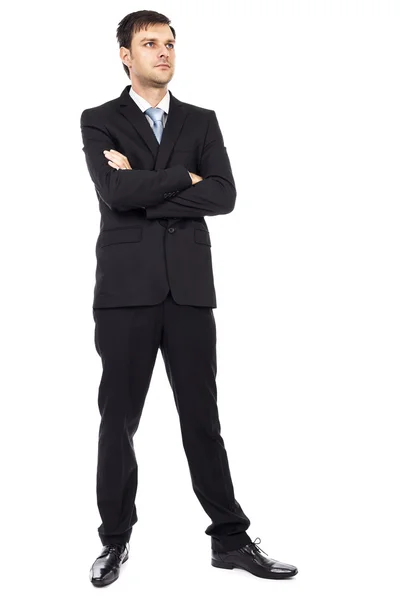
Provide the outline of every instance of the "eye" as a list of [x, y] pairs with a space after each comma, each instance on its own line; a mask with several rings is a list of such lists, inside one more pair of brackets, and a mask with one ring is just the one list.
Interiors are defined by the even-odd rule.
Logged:
[[[170, 43], [167, 45], [172, 46], [172, 50], [174, 48], [174, 44], [172, 43]], [[154, 44], [154, 42], [148, 42], [144, 45], [150, 44]]]

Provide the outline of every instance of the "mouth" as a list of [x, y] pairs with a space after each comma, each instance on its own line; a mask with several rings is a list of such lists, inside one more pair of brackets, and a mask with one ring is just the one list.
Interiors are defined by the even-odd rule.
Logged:
[[159, 64], [161, 65], [157, 65], [156, 67], [165, 68], [170, 68], [169, 65], [165, 64]]

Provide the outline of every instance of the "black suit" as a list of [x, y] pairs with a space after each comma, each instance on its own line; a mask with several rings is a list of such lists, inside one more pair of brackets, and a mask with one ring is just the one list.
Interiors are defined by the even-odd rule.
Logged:
[[[81, 117], [81, 127], [88, 170], [96, 189], [101, 215], [100, 232], [96, 246], [97, 264], [94, 308], [117, 306], [154, 305], [162, 301], [170, 289], [177, 304], [217, 307], [213, 278], [210, 235], [203, 217], [229, 213], [235, 206], [236, 190], [228, 156], [214, 111], [181, 102], [170, 93], [170, 109], [160, 145], [143, 113], [130, 96], [128, 85], [119, 97], [100, 106], [84, 110]], [[124, 154], [129, 160], [132, 170], [117, 170], [108, 165], [102, 150], [112, 148]], [[188, 170], [202, 176], [204, 180], [193, 186]]]
[[[159, 144], [144, 114], [130, 96], [128, 84], [118, 98], [81, 112], [81, 129], [87, 166], [97, 194], [101, 216], [100, 231], [96, 246], [97, 267], [93, 308], [96, 348], [102, 360], [103, 370], [98, 399], [101, 416], [97, 476], [97, 497], [102, 523], [98, 530], [102, 542], [124, 542], [130, 539], [132, 527], [137, 520], [135, 501], [137, 485], [137, 466], [132, 439], [137, 429], [159, 347], [162, 353], [180, 419], [182, 437], [195, 493], [213, 523], [206, 529], [215, 550], [234, 549], [252, 541], [246, 532], [250, 522], [235, 499], [224, 442], [220, 434], [216, 384], [216, 333], [213, 309], [217, 306], [213, 278], [210, 235], [204, 217], [229, 213], [235, 206], [236, 190], [229, 160], [215, 112], [179, 101], [170, 93], [170, 104], [167, 121]], [[109, 165], [102, 151], [115, 149], [127, 157], [133, 170], [115, 169]], [[193, 186], [188, 170], [202, 176], [203, 180]]]

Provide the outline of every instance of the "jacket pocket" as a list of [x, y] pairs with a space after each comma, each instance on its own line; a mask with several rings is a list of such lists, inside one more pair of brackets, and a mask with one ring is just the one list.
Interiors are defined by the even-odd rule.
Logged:
[[142, 239], [142, 235], [143, 227], [120, 227], [122, 228], [109, 229], [103, 230], [99, 235], [98, 242], [98, 246], [102, 248], [103, 247], [114, 244], [131, 243], [140, 242]]
[[211, 240], [209, 232], [205, 229], [194, 228], [194, 241], [198, 243], [203, 244], [210, 246], [211, 246]]

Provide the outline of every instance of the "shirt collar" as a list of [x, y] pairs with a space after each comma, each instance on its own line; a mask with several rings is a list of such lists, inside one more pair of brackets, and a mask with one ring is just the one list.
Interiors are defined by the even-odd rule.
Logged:
[[[143, 112], [152, 106], [146, 99], [145, 99], [132, 89], [131, 85], [129, 92], [131, 97], [137, 104], [142, 111]], [[162, 109], [167, 115], [169, 111], [170, 97], [169, 91], [168, 89], [162, 100], [158, 103], [157, 107]]]

